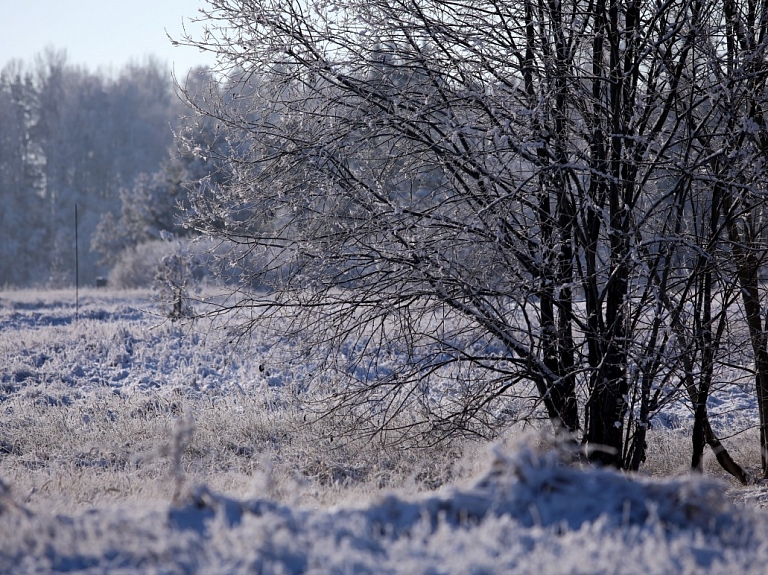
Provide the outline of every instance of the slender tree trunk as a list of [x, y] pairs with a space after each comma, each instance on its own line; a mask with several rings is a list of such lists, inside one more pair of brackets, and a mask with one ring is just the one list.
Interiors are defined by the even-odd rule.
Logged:
[[768, 479], [768, 349], [766, 349], [766, 333], [762, 326], [757, 277], [757, 268], [752, 264], [744, 261], [744, 255], [741, 247], [734, 247], [736, 261], [741, 260], [739, 264], [739, 277], [741, 285], [742, 297], [749, 327], [750, 337], [755, 357], [755, 365], [756, 371], [755, 380], [760, 426], [760, 442], [763, 477]]
[[[708, 412], [705, 405], [700, 411], [697, 406], [696, 416], [699, 421], [701, 435], [703, 438], [703, 442], [710, 446], [717, 460], [721, 467], [738, 480], [742, 485], [746, 485], [750, 483], [751, 479], [748, 473], [734, 460], [725, 447], [716, 436], [713, 431], [708, 417]], [[695, 406], [699, 395], [697, 391], [693, 376], [693, 365], [689, 357], [685, 362], [684, 368], [686, 373], [684, 385], [689, 395], [691, 401]]]
[[754, 251], [748, 248], [753, 239], [740, 232], [735, 218], [729, 217], [728, 231], [737, 272], [749, 333], [754, 355], [756, 373], [755, 382], [760, 424], [760, 440], [762, 471], [764, 478], [768, 478], [768, 338], [762, 320], [759, 291], [759, 271], [760, 259]]

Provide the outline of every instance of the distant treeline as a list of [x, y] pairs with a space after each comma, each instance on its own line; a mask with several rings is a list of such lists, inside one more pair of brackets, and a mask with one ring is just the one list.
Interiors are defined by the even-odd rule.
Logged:
[[[81, 283], [88, 284], [107, 272], [125, 248], [159, 236], [160, 230], [174, 230], [176, 204], [184, 199], [182, 185], [191, 170], [201, 177], [208, 168], [175, 151], [173, 134], [184, 128], [185, 107], [177, 97], [170, 70], [153, 59], [127, 66], [112, 77], [67, 63], [65, 53], [50, 50], [37, 57], [33, 64], [11, 61], [0, 70], [0, 262], [0, 286], [72, 286], [75, 278], [75, 204], [79, 213], [79, 267]], [[206, 72], [199, 70], [190, 75], [190, 83], [199, 77], [201, 86], [207, 84]]]

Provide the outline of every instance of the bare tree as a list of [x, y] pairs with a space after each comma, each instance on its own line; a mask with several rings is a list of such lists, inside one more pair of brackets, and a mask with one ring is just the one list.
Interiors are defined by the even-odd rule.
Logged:
[[[698, 421], [714, 445], [705, 407], [734, 291], [727, 281], [720, 310], [712, 310], [714, 279], [728, 267], [701, 254], [716, 254], [730, 207], [700, 193], [714, 162], [726, 160], [705, 131], [719, 119], [708, 93], [723, 83], [712, 64], [726, 53], [706, 48], [726, 30], [728, 2], [677, 0], [665, 3], [531, 0], [522, 2], [417, 0], [328, 2], [211, 0], [205, 18], [217, 26], [193, 45], [216, 52], [229, 80], [197, 111], [216, 120], [229, 141], [226, 158], [234, 177], [215, 192], [203, 185], [192, 203], [188, 224], [232, 243], [235, 259], [250, 251], [262, 264], [243, 284], [231, 307], [250, 312], [240, 329], [269, 329], [319, 352], [335, 407], [357, 431], [492, 435], [511, 418], [521, 417], [518, 400], [531, 396], [558, 428], [584, 441], [593, 460], [636, 469], [645, 456], [645, 431], [664, 400], [682, 391], [703, 407]], [[700, 302], [698, 331], [693, 331], [685, 313], [694, 301]], [[689, 218], [694, 217], [695, 243], [692, 251]], [[744, 245], [729, 235], [729, 246]]]

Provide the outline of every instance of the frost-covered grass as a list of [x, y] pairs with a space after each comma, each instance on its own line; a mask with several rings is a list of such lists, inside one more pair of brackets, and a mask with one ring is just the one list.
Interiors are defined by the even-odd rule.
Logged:
[[[729, 483], [710, 456], [705, 478], [688, 476], [690, 449], [683, 408], [673, 418], [679, 425], [652, 429], [649, 459], [640, 478], [560, 464], [542, 436], [523, 426], [510, 430], [496, 447], [461, 440], [428, 449], [404, 450], [378, 443], [335, 436], [332, 419], [315, 422], [298, 397], [310, 366], [283, 364], [281, 351], [255, 339], [234, 345], [225, 334], [202, 323], [184, 327], [162, 320], [147, 292], [84, 291], [77, 319], [72, 292], [55, 292], [0, 292], [0, 572], [20, 573], [56, 570], [97, 572], [464, 573], [526, 572], [567, 573], [763, 572], [768, 556], [768, 519], [761, 510], [767, 497], [764, 487], [738, 488]], [[760, 466], [753, 429], [727, 441], [735, 458], [754, 472]]]
[[242, 499], [227, 498], [206, 487], [189, 488], [174, 504], [100, 506], [68, 515], [31, 513], [6, 496], [0, 500], [0, 569], [8, 573], [60, 571], [106, 572], [219, 573], [644, 573], [763, 573], [768, 555], [768, 523], [764, 514], [734, 506], [724, 497], [721, 486], [700, 476], [663, 480], [633, 479], [612, 471], [580, 469], [559, 463], [556, 452], [543, 453], [524, 445], [514, 453], [497, 447], [485, 472], [470, 482], [422, 495], [379, 495], [333, 507], [310, 507], [281, 503], [265, 496]]
[[[461, 454], [459, 447], [410, 452], [332, 436], [331, 421], [307, 425], [307, 412], [300, 411], [275, 351], [261, 348], [258, 342], [231, 344], [223, 334], [201, 325], [180, 327], [154, 315], [150, 296], [142, 293], [117, 294], [94, 292], [84, 294], [77, 321], [70, 293], [33, 294], [21, 292], [0, 294], [0, 366], [0, 409], [0, 473], [13, 487], [14, 493], [30, 508], [72, 510], [95, 502], [171, 498], [179, 483], [202, 483], [231, 496], [244, 496], [265, 489], [279, 501], [330, 502], [390, 485], [422, 490], [447, 481]], [[173, 441], [182, 441], [181, 454], [174, 454]]]

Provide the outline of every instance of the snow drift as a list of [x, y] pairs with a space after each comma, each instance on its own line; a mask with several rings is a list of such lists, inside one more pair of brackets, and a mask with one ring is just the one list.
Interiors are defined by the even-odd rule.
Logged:
[[768, 556], [768, 529], [764, 516], [735, 507], [725, 499], [722, 484], [697, 476], [663, 480], [627, 476], [610, 470], [584, 469], [563, 463], [556, 452], [541, 453], [524, 444], [513, 453], [497, 445], [491, 453], [489, 470], [467, 487], [454, 486], [426, 496], [407, 497], [391, 494], [367, 504], [326, 509], [302, 509], [264, 499], [241, 501], [220, 496], [203, 486], [191, 487], [177, 504], [162, 503], [153, 508], [101, 508], [70, 516], [34, 514], [16, 503], [5, 490], [0, 507], [0, 571], [6, 573], [57, 572], [260, 573], [577, 573], [762, 573]]

